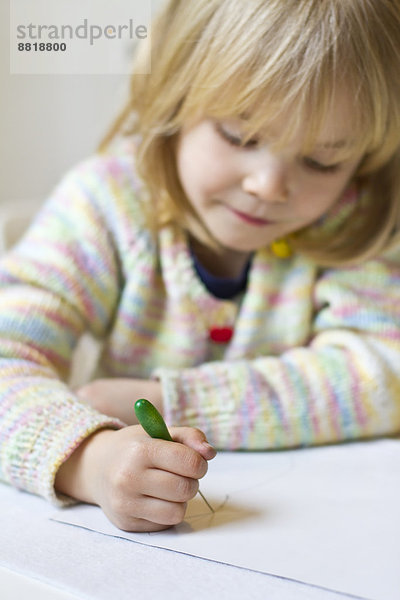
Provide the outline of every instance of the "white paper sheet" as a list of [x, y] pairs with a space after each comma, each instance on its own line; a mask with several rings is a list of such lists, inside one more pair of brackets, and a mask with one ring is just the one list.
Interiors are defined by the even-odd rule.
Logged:
[[212, 515], [199, 495], [190, 502], [185, 522], [164, 532], [138, 534], [123, 532], [111, 524], [98, 507], [81, 505], [57, 511], [53, 519], [113, 536], [275, 575], [374, 600], [400, 600], [400, 440], [377, 440], [340, 445], [288, 451], [257, 453], [221, 453], [210, 463], [208, 473], [200, 485], [202, 492], [217, 511]]

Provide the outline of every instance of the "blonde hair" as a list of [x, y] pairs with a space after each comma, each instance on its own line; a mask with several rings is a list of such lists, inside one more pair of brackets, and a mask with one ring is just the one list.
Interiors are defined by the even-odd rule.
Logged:
[[[311, 148], [332, 104], [335, 89], [344, 84], [354, 103], [354, 146], [343, 149], [343, 155], [364, 156], [356, 174], [356, 180], [363, 190], [363, 201], [341, 227], [320, 239], [307, 235], [307, 229], [294, 236], [292, 245], [322, 265], [343, 265], [366, 259], [385, 249], [397, 239], [400, 205], [400, 0], [246, 0], [168, 0], [152, 24], [152, 69], [150, 75], [132, 75], [128, 102], [100, 144], [99, 150], [104, 151], [115, 135], [138, 135], [137, 171], [146, 186], [149, 202], [148, 215], [154, 231], [169, 223], [176, 222], [218, 252], [220, 246], [198, 219], [180, 185], [175, 162], [176, 143], [182, 126], [202, 116], [225, 118], [249, 113], [248, 138], [260, 130], [285, 106], [290, 114], [282, 142], [307, 116], [308, 130], [304, 146]], [[143, 51], [134, 58], [139, 64], [145, 59]]]

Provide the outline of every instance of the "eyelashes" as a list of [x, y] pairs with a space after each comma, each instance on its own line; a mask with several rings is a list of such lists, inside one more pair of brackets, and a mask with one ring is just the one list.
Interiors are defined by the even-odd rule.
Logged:
[[[223, 128], [220, 123], [216, 123], [215, 126], [217, 132], [223, 140], [227, 142], [231, 146], [247, 150], [256, 149], [261, 141], [257, 138], [252, 138], [244, 143], [241, 137], [232, 134]], [[311, 171], [320, 173], [333, 174], [340, 170], [341, 163], [327, 164], [322, 163], [308, 156], [299, 157], [301, 164]]]
[[309, 157], [302, 157], [302, 162], [308, 169], [316, 171], [323, 173], [333, 173], [337, 172], [340, 168], [340, 163], [337, 163], [329, 165], [324, 164], [320, 163]]
[[255, 138], [251, 139], [244, 143], [241, 138], [230, 133], [221, 127], [221, 126], [218, 122], [215, 126], [217, 131], [223, 139], [231, 145], [235, 147], [241, 147], [246, 149], [253, 148], [257, 147], [259, 140]]

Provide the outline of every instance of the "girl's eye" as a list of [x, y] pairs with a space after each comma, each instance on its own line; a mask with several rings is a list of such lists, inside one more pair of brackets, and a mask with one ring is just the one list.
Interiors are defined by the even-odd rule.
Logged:
[[340, 166], [340, 163], [329, 165], [323, 164], [309, 157], [303, 157], [302, 160], [303, 164], [309, 169], [317, 172], [324, 173], [333, 173], [339, 170]]
[[216, 124], [216, 128], [221, 137], [231, 145], [237, 147], [241, 147], [247, 149], [252, 148], [257, 146], [259, 142], [256, 138], [251, 139], [244, 143], [243, 144], [243, 139], [230, 133], [223, 128], [222, 128], [220, 124]]

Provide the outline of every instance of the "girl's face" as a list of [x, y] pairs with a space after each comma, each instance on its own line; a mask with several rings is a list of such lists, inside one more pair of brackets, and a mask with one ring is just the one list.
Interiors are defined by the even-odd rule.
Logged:
[[[351, 115], [339, 103], [326, 121], [313, 151], [306, 156], [301, 153], [302, 141], [301, 131], [283, 150], [273, 152], [265, 137], [258, 136], [250, 140], [247, 145], [241, 145], [246, 120], [240, 118], [221, 120], [206, 118], [189, 127], [183, 128], [180, 134], [177, 151], [177, 168], [182, 187], [189, 201], [204, 224], [217, 240], [228, 250], [247, 254], [265, 246], [277, 239], [305, 227], [323, 215], [338, 199], [346, 188], [362, 157], [354, 157], [340, 162], [335, 159], [335, 150], [352, 141]], [[275, 121], [267, 136], [272, 142], [278, 139], [284, 123], [283, 119]]]

